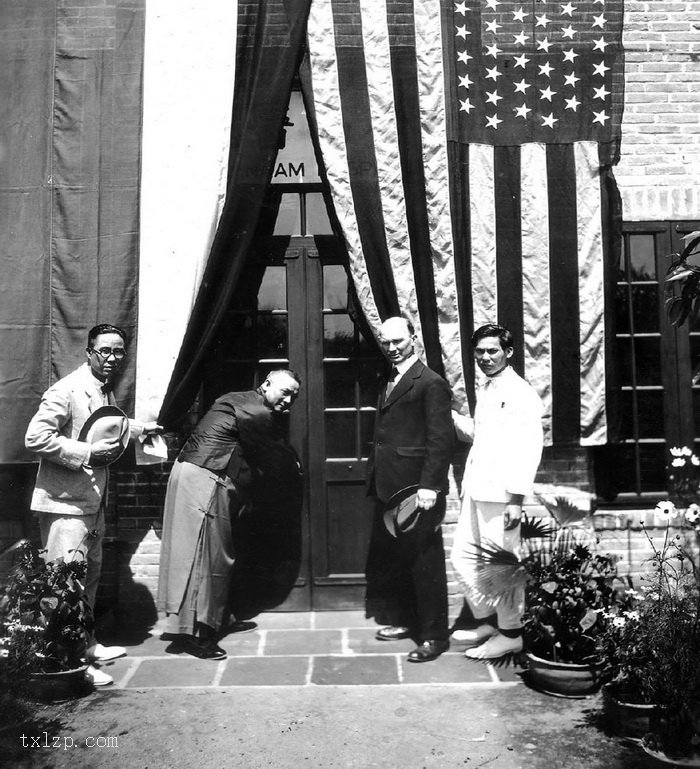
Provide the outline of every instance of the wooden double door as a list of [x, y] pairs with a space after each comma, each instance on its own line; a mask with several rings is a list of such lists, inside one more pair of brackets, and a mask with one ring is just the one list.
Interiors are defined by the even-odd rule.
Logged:
[[[383, 367], [382, 355], [369, 333], [363, 334], [350, 300], [347, 275], [336, 240], [331, 236], [309, 237], [271, 237], [257, 241], [250, 260], [243, 273], [219, 337], [215, 365], [206, 373], [204, 396], [206, 403], [224, 391], [255, 388], [270, 369], [291, 367], [303, 378], [300, 395], [289, 416], [289, 436], [304, 464], [305, 491], [301, 523], [301, 560], [298, 577], [286, 600], [277, 607], [281, 610], [326, 610], [360, 608], [364, 601], [364, 571], [373, 506], [365, 493], [366, 462], [371, 445], [379, 381]], [[287, 511], [279, 510], [281, 520]]]

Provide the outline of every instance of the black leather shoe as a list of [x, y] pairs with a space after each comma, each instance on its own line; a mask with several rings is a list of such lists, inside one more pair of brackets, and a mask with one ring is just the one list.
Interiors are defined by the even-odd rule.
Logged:
[[189, 635], [181, 634], [171, 645], [171, 651], [178, 653], [184, 652], [200, 659], [220, 660], [226, 658], [226, 651], [220, 647], [212, 640], [201, 640]]
[[409, 628], [401, 626], [388, 626], [380, 628], [377, 632], [375, 636], [378, 640], [389, 641], [398, 640], [406, 638], [410, 638], [412, 634]]
[[408, 654], [408, 661], [415, 662], [425, 662], [434, 660], [449, 649], [449, 641], [437, 640], [426, 640]]

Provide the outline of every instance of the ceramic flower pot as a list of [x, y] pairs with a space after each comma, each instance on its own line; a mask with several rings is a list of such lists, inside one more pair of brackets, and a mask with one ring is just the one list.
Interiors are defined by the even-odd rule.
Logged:
[[85, 695], [91, 691], [93, 687], [87, 680], [85, 674], [88, 665], [64, 671], [31, 674], [27, 686], [28, 692], [34, 699], [45, 702], [55, 702], [63, 700], [72, 699]]
[[651, 721], [658, 711], [658, 706], [651, 704], [643, 704], [626, 701], [624, 690], [617, 682], [610, 682], [603, 685], [602, 689], [603, 699], [603, 713], [605, 717], [606, 725], [615, 735], [634, 740], [640, 740], [652, 730]]
[[528, 666], [527, 675], [528, 682], [536, 689], [545, 693], [560, 696], [573, 698], [584, 697], [597, 692], [602, 683], [603, 662], [581, 664], [557, 662], [540, 658], [527, 651]]

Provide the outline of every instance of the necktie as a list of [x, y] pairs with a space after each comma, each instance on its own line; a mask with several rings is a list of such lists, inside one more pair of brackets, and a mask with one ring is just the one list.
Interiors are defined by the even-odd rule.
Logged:
[[386, 388], [386, 396], [388, 397], [392, 391], [396, 383], [399, 373], [398, 369], [394, 366], [393, 366], [389, 375]]
[[107, 395], [113, 391], [114, 387], [113, 383], [106, 382], [102, 385], [101, 390], [102, 392]]

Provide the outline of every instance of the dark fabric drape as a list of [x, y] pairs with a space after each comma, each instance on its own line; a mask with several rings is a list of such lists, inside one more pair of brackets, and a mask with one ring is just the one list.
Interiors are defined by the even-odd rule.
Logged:
[[181, 422], [194, 399], [201, 381], [202, 364], [215, 342], [217, 329], [226, 311], [247, 256], [256, 227], [276, 156], [279, 136], [285, 116], [293, 81], [302, 53], [310, 0], [261, 0], [255, 4], [242, 5], [239, 10], [235, 92], [234, 96], [230, 160], [225, 204], [192, 314], [159, 417], [160, 424], [171, 427]]
[[[30, 460], [22, 445], [25, 428], [45, 388], [83, 362], [88, 328], [106, 321], [122, 326], [132, 338], [136, 323], [138, 193], [143, 35], [143, 0], [103, 0], [97, 13], [88, 12], [95, 4], [82, 0], [66, 4], [53, 0], [4, 0], [0, 5], [0, 170], [0, 265], [3, 274], [0, 283], [0, 463]], [[132, 409], [134, 382], [133, 354], [118, 385], [117, 398], [128, 411]]]

